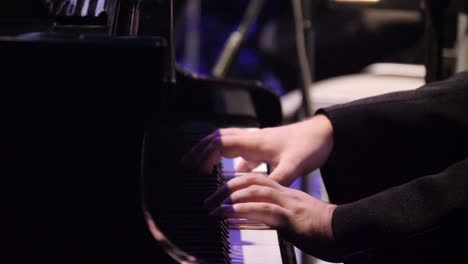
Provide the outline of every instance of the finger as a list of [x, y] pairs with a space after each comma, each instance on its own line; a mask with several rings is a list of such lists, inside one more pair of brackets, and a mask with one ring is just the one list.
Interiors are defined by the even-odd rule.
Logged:
[[221, 158], [221, 154], [219, 150], [221, 146], [221, 139], [220, 137], [216, 137], [210, 142], [208, 146], [204, 149], [195, 157], [194, 158], [194, 162], [196, 162], [198, 172], [211, 173], [213, 169], [214, 166], [220, 162]]
[[262, 174], [249, 173], [243, 176], [237, 177], [231, 180], [221, 187], [212, 195], [205, 200], [204, 204], [206, 208], [215, 208], [225, 200], [233, 193], [239, 190], [244, 189], [252, 185], [257, 185], [264, 186], [280, 190], [284, 189], [281, 185]]
[[290, 162], [282, 161], [280, 161], [277, 167], [273, 170], [269, 176], [269, 178], [270, 178], [282, 185], [287, 187], [291, 185], [293, 181], [297, 178], [296, 171], [296, 166]]
[[182, 157], [182, 159], [181, 163], [183, 167], [188, 168], [194, 168], [197, 163], [198, 165], [199, 161], [198, 157], [200, 153], [206, 149], [208, 145], [212, 142], [212, 140], [218, 136], [219, 136], [219, 132], [218, 130], [204, 138], [199, 142], [186, 154]]
[[[218, 136], [212, 138], [208, 145], [204, 147], [198, 155], [194, 156], [192, 161], [201, 172], [207, 173], [211, 173], [213, 167], [220, 162], [222, 156], [226, 156], [225, 153], [231, 152], [231, 155], [237, 155], [233, 153], [237, 151], [229, 148], [234, 145], [237, 146], [233, 148], [238, 148], [242, 149], [245, 145], [243, 141], [245, 140], [246, 136], [242, 135], [235, 134], [236, 129], [232, 129], [233, 131], [229, 133], [234, 133], [234, 135], [230, 135]], [[237, 150], [239, 153], [244, 153], [249, 150]]]
[[246, 132], [246, 130], [241, 128], [223, 128], [218, 130], [220, 135], [222, 136], [233, 135], [244, 133]]
[[241, 156], [245, 158], [251, 159], [255, 162], [263, 156], [257, 156], [257, 140], [252, 136], [251, 132], [246, 131], [246, 133], [229, 135], [219, 136], [212, 138], [210, 143], [202, 149], [199, 149], [199, 153], [195, 155], [194, 152], [192, 163], [196, 166], [191, 166], [201, 168], [206, 172], [210, 172], [214, 165], [220, 162], [221, 156], [232, 158]]
[[221, 151], [223, 156], [229, 158], [243, 157], [245, 160], [259, 162], [264, 160], [268, 160], [267, 152], [264, 150], [263, 141], [262, 137], [255, 131], [246, 131], [245, 133], [233, 135], [222, 137], [222, 147]]
[[288, 193], [279, 191], [279, 190], [273, 188], [257, 185], [252, 185], [245, 189], [238, 190], [230, 195], [222, 204], [232, 204], [252, 202], [263, 202], [268, 203], [275, 204], [284, 208], [288, 208], [287, 206], [291, 199], [288, 197]]
[[242, 159], [236, 167], [235, 170], [237, 172], [250, 172], [256, 168], [261, 164], [261, 162], [247, 161], [244, 159]]
[[212, 215], [216, 215], [224, 219], [229, 218], [244, 218], [249, 220], [253, 220], [261, 222], [273, 228], [280, 229], [287, 225], [290, 214], [289, 210], [286, 209], [274, 204], [266, 203], [248, 202], [250, 203], [242, 203], [231, 205], [223, 205], [217, 208], [210, 213]]
[[214, 140], [219, 137], [238, 134], [243, 132], [243, 130], [239, 128], [227, 128], [225, 129], [219, 129], [213, 132], [205, 137], [192, 148], [182, 159], [182, 165], [187, 168], [192, 168], [199, 164], [200, 159], [198, 158], [200, 153], [202, 153], [210, 144]]

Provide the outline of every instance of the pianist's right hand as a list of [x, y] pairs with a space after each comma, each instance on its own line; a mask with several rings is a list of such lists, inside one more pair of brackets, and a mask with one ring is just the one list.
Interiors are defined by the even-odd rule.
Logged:
[[247, 173], [241, 177], [237, 177], [229, 181], [208, 198], [205, 201], [205, 207], [209, 210], [211, 215], [215, 215], [224, 218], [243, 218], [261, 222], [277, 230], [288, 240], [300, 249], [324, 260], [339, 261], [339, 252], [334, 237], [332, 227], [332, 215], [337, 205], [325, 203], [301, 191], [285, 187], [261, 174]]
[[221, 129], [216, 131], [202, 140], [198, 145], [194, 147], [184, 160], [190, 160], [191, 164], [206, 172], [211, 172], [213, 166], [219, 162], [222, 156], [229, 158], [241, 157], [245, 160], [235, 169], [239, 172], [249, 172], [263, 162], [270, 164], [274, 168], [269, 177], [283, 185], [288, 186], [297, 178], [310, 172], [320, 167], [325, 163], [333, 148], [332, 125], [325, 115], [317, 115], [310, 119], [290, 125], [253, 131], [235, 128]]

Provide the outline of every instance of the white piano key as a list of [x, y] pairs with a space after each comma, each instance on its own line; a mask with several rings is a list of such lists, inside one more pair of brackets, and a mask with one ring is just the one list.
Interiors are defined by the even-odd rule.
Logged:
[[236, 167], [235, 159], [231, 159], [223, 157], [222, 158], [221, 160], [223, 172], [234, 172]]
[[95, 12], [95, 16], [99, 16], [100, 13], [105, 11], [105, 8], [104, 10], [106, 0], [98, 0]]
[[71, 16], [72, 15], [75, 13], [75, 9], [77, 4], [77, 0], [70, 0], [68, 7], [66, 7], [66, 14]]
[[[232, 159], [222, 157], [221, 161], [223, 168], [223, 172], [228, 173], [233, 173], [238, 165], [243, 159], [240, 157]], [[268, 171], [267, 165], [264, 163], [263, 163], [253, 170], [252, 171], [252, 172], [261, 173], [267, 173]]]
[[266, 264], [264, 263], [273, 264], [282, 264], [281, 252], [278, 245], [232, 245], [231, 248], [230, 259], [231, 257], [231, 264]]
[[271, 229], [271, 228], [264, 224], [258, 221], [245, 219], [236, 219], [230, 218], [225, 220], [228, 224], [230, 229], [251, 229], [262, 230]]
[[229, 229], [229, 238], [231, 246], [230, 249], [231, 264], [262, 264], [266, 263], [273, 264], [281, 264], [282, 262], [281, 252], [276, 230], [243, 230]]
[[234, 229], [229, 229], [229, 235], [231, 240], [232, 238], [231, 244], [234, 245], [279, 245], [278, 236], [277, 231], [272, 229], [266, 230], [256, 230]]
[[83, 4], [83, 6], [81, 10], [81, 16], [87, 16], [90, 2], [90, 0], [85, 0]]

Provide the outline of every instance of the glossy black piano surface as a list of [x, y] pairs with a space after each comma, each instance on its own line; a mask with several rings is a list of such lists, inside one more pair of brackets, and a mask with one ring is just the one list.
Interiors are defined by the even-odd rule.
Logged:
[[[160, 224], [165, 221], [167, 234], [179, 233], [174, 240], [184, 249], [213, 263], [227, 263], [225, 251], [229, 246], [224, 243], [222, 222], [212, 218], [205, 223], [206, 213], [177, 209], [183, 216], [177, 219], [167, 217], [172, 205], [185, 203], [177, 194], [190, 183], [190, 175], [179, 169], [180, 156], [201, 138], [217, 128], [226, 126], [257, 127], [275, 126], [281, 122], [281, 111], [278, 99], [273, 93], [259, 84], [199, 77], [174, 69], [171, 37], [172, 1], [41, 1], [19, 0], [14, 3], [1, 3], [0, 15], [9, 13], [0, 19], [0, 40], [0, 100], [2, 128], [0, 132], [0, 169], [2, 177], [2, 217], [0, 221], [0, 259], [1, 263], [29, 263], [33, 262], [64, 263], [176, 263], [156, 241], [149, 231], [142, 208], [145, 202]], [[220, 183], [214, 174], [191, 182], [202, 185], [192, 201], [195, 206]], [[180, 224], [195, 219], [208, 229], [192, 237], [192, 245]], [[174, 202], [165, 204], [165, 194], [170, 194]], [[61, 11], [60, 4], [65, 2], [73, 3]]]
[[141, 145], [145, 124], [151, 119], [155, 118], [164, 99], [163, 55], [166, 48], [165, 43], [161, 38], [141, 39], [88, 39], [76, 40], [72, 38], [49, 37], [28, 39], [0, 39], [0, 64], [2, 129], [0, 133], [1, 156], [0, 163], [5, 208], [0, 219], [2, 263], [29, 263], [35, 261], [54, 263], [81, 263], [94, 261], [108, 263], [139, 263], [151, 260], [148, 256], [156, 253], [144, 245], [153, 241], [147, 232], [140, 209], [139, 172]]
[[[177, 171], [179, 156], [199, 139], [218, 127], [233, 125], [242, 126], [270, 126], [278, 124], [282, 116], [275, 94], [259, 85], [220, 80], [198, 78], [185, 73], [179, 73], [177, 84], [168, 81], [165, 59], [166, 43], [162, 38], [144, 38], [88, 37], [81, 35], [29, 34], [14, 38], [0, 38], [0, 64], [2, 129], [0, 133], [1, 156], [0, 163], [4, 201], [3, 217], [0, 221], [1, 236], [0, 241], [3, 263], [28, 263], [32, 260], [51, 263], [80, 263], [94, 261], [104, 263], [174, 263], [150, 234], [142, 212], [141, 166], [144, 136], [151, 137], [152, 143], [146, 153], [158, 153], [146, 159], [158, 158], [151, 163], [152, 169], [160, 172], [151, 175], [151, 186], [170, 187], [177, 193], [176, 182], [182, 179]], [[203, 189], [198, 198], [213, 191], [212, 187]], [[220, 255], [219, 245], [210, 254], [201, 256]], [[181, 219], [195, 217], [187, 212]]]

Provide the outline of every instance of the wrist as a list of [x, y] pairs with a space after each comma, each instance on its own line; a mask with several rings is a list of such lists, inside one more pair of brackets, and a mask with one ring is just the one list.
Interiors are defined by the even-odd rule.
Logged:
[[319, 168], [323, 166], [327, 161], [332, 151], [334, 146], [333, 131], [333, 127], [331, 122], [328, 117], [322, 114], [319, 114], [303, 122], [303, 124], [306, 128], [307, 133], [309, 137], [313, 140], [315, 146], [313, 147], [314, 151], [312, 151], [310, 158], [315, 162], [309, 163], [314, 165], [315, 168]]
[[322, 167], [325, 164], [329, 157], [333, 149], [334, 144], [333, 135], [333, 127], [331, 122], [328, 118], [327, 116], [321, 114], [314, 117], [317, 121], [319, 127], [320, 127], [322, 139], [321, 153], [322, 157], [323, 157], [321, 162], [318, 167]]
[[334, 212], [338, 205], [331, 204], [327, 204], [326, 210], [324, 210], [323, 229], [323, 236], [320, 243], [321, 246], [318, 249], [323, 259], [333, 262], [342, 262], [342, 261], [336, 240], [335, 239], [333, 229], [333, 216]]
[[324, 214], [324, 236], [326, 240], [332, 242], [333, 244], [335, 240], [334, 235], [332, 222], [333, 216], [333, 214], [337, 206], [338, 205], [331, 204], [327, 204], [327, 207]]

